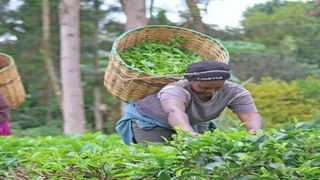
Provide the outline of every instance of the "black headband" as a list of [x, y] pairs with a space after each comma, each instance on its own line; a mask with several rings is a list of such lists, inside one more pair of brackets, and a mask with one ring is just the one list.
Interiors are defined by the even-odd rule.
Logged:
[[203, 61], [199, 62], [189, 65], [186, 71], [186, 73], [189, 75], [185, 75], [185, 78], [190, 81], [200, 81], [219, 80], [225, 80], [230, 78], [230, 72], [231, 68], [226, 64], [222, 62], [210, 60], [211, 61]]

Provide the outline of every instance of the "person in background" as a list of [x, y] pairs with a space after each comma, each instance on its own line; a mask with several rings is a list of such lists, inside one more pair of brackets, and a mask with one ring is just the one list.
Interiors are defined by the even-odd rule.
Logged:
[[0, 92], [0, 136], [7, 136], [11, 135], [11, 128], [10, 130], [9, 120], [11, 119], [9, 106], [4, 95], [3, 95], [1, 91]]
[[176, 133], [174, 128], [179, 127], [184, 131], [190, 132], [193, 135], [197, 135], [213, 128], [212, 120], [216, 118], [223, 112], [226, 107], [230, 108], [244, 124], [249, 133], [254, 134], [263, 127], [263, 123], [250, 92], [240, 85], [233, 82], [229, 81], [231, 68], [227, 64], [217, 61], [210, 60], [195, 63], [188, 66], [186, 72], [185, 79], [170, 83], [162, 88], [159, 92], [148, 96], [142, 99], [127, 105], [123, 117], [117, 122], [116, 129], [126, 144], [135, 143], [144, 143], [145, 141], [156, 142], [164, 142], [163, 136], [168, 140], [172, 140], [172, 135]]

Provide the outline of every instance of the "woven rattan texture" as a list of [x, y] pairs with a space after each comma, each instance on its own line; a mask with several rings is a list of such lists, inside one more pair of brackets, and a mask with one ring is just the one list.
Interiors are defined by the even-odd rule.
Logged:
[[9, 56], [5, 54], [1, 53], [0, 54], [0, 89], [6, 98], [10, 107], [13, 107], [11, 108], [17, 107], [23, 103], [25, 99], [25, 91], [19, 74], [16, 66], [13, 59]]
[[[109, 92], [120, 99], [125, 102], [138, 100], [148, 95], [155, 93], [171, 81], [178, 80], [178, 77], [173, 78], [169, 76], [160, 78], [155, 75], [147, 74], [127, 66], [121, 59], [119, 53], [129, 47], [151, 40], [165, 42], [171, 42], [171, 39], [176, 36], [183, 36], [186, 41], [182, 45], [182, 46], [203, 57], [207, 60], [211, 59], [223, 62], [228, 63], [229, 57], [228, 53], [224, 47], [220, 43], [209, 37], [191, 30], [167, 26], [154, 26], [150, 27], [146, 27], [127, 32], [121, 36], [114, 42], [112, 50], [109, 57], [109, 63], [105, 73], [104, 82], [105, 87], [107, 88]], [[147, 79], [143, 79], [144, 77], [148, 77]], [[129, 80], [125, 78], [131, 78]]]

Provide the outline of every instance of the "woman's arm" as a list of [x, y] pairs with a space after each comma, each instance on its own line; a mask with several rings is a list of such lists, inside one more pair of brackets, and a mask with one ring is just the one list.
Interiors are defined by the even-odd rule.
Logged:
[[243, 122], [245, 123], [245, 126], [249, 133], [254, 134], [256, 133], [256, 131], [263, 128], [263, 122], [261, 117], [259, 113], [255, 112], [250, 112], [248, 113], [237, 113], [238, 118]]
[[182, 100], [174, 99], [167, 99], [159, 101], [162, 107], [162, 108], [168, 115], [168, 121], [171, 126], [175, 128], [176, 127], [181, 127], [183, 131], [185, 131], [189, 132], [193, 135], [197, 135], [199, 133], [194, 132], [189, 122], [189, 118], [187, 114], [185, 112], [185, 104]]

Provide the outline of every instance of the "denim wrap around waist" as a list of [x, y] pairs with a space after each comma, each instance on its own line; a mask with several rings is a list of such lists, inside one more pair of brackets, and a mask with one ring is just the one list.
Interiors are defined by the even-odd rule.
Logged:
[[[133, 143], [133, 137], [132, 124], [131, 124], [133, 119], [134, 120], [139, 128], [145, 130], [150, 130], [158, 126], [159, 127], [171, 129], [172, 127], [167, 123], [163, 123], [158, 120], [152, 119], [145, 116], [143, 116], [137, 111], [135, 107], [135, 103], [130, 103], [126, 105], [124, 114], [122, 118], [117, 122], [116, 126], [116, 130], [119, 134], [123, 140], [125, 144], [128, 144]], [[198, 124], [194, 124], [196, 125], [192, 125], [193, 130], [198, 133]], [[204, 123], [208, 124], [212, 123], [211, 119], [210, 121], [199, 123], [200, 124]]]
[[122, 118], [117, 122], [116, 127], [116, 131], [119, 133], [125, 144], [128, 144], [133, 143], [133, 135], [131, 122], [134, 120], [136, 121], [138, 127], [145, 130], [150, 130], [155, 127], [158, 126], [165, 128], [170, 128], [172, 127], [168, 124], [161, 123], [161, 122], [144, 116], [140, 115], [138, 111], [136, 110], [135, 105], [134, 103], [130, 103], [126, 105], [124, 114]]

